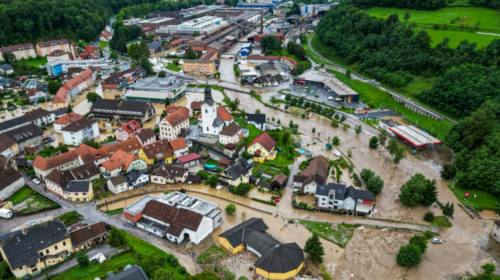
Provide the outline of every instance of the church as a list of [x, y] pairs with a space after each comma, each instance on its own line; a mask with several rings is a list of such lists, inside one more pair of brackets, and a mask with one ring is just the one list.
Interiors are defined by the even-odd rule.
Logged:
[[234, 118], [223, 105], [217, 106], [216, 102], [212, 98], [211, 90], [207, 81], [205, 89], [204, 100], [201, 105], [201, 114], [198, 115], [198, 125], [202, 128], [203, 134], [218, 135], [223, 129], [223, 128], [232, 123]]

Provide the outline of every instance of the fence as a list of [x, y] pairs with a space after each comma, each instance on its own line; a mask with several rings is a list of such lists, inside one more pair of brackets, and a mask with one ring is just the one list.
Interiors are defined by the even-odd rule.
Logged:
[[[188, 192], [197, 193], [213, 197], [227, 201], [235, 204], [255, 210], [266, 214], [273, 215], [273, 213], [268, 211], [266, 211], [253, 207], [237, 202], [232, 200], [210, 194], [197, 191], [189, 190], [188, 191]], [[242, 198], [246, 198], [246, 199], [248, 198], [244, 197]]]

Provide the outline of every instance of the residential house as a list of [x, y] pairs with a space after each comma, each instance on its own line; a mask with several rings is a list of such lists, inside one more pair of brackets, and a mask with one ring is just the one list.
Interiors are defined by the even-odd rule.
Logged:
[[231, 143], [235, 144], [239, 142], [240, 141], [242, 136], [241, 131], [241, 129], [235, 122], [231, 123], [225, 127], [223, 129], [219, 134], [219, 143], [223, 144], [227, 144]]
[[23, 44], [5, 47], [0, 48], [0, 57], [3, 57], [3, 54], [8, 53], [9, 53], [13, 54], [16, 60], [27, 59], [36, 57], [35, 49], [33, 45], [30, 43], [26, 43], [28, 44]]
[[252, 175], [252, 167], [242, 156], [229, 165], [226, 169], [219, 174], [218, 180], [222, 185], [231, 186], [237, 186], [242, 183], [249, 183], [250, 176]]
[[277, 56], [262, 56], [254, 55], [250, 55], [248, 56], [247, 57], [247, 62], [250, 63], [256, 64], [269, 63], [274, 63], [279, 61], [281, 57]]
[[93, 181], [93, 180], [101, 178], [101, 175], [99, 169], [94, 162], [86, 162], [88, 163], [83, 163], [82, 165], [75, 167], [69, 170], [69, 172], [74, 180], [84, 180]]
[[29, 89], [26, 93], [26, 97], [28, 97], [30, 102], [33, 103], [33, 102], [37, 102], [40, 100], [38, 99], [44, 98], [45, 101], [47, 98], [47, 94], [41, 90], [37, 88], [32, 88], [34, 89]]
[[291, 243], [283, 244], [267, 233], [268, 227], [261, 219], [252, 218], [222, 233], [219, 237], [219, 244], [233, 254], [245, 249], [255, 254], [259, 257], [255, 263], [255, 273], [260, 277], [268, 279], [288, 279], [293, 278], [300, 273], [303, 268], [305, 259], [303, 250], [295, 243]]
[[151, 176], [151, 182], [158, 184], [175, 183], [179, 182], [184, 183], [188, 176], [188, 169], [183, 167], [168, 165], [159, 164], [154, 167], [153, 173], [152, 171]]
[[185, 168], [193, 166], [199, 164], [201, 164], [202, 159], [201, 156], [195, 153], [190, 153], [190, 154], [177, 158], [179, 165], [185, 167]]
[[265, 131], [266, 129], [266, 115], [264, 114], [248, 114], [247, 117], [247, 124], [249, 124], [253, 125], [260, 130]]
[[61, 129], [61, 132], [63, 136], [64, 144], [72, 146], [79, 146], [83, 140], [87, 139], [92, 140], [100, 136], [100, 134], [98, 126], [97, 121], [84, 117], [72, 122]]
[[70, 236], [72, 245], [72, 252], [74, 253], [78, 251], [83, 249], [87, 249], [93, 246], [93, 245], [97, 245], [105, 242], [109, 238], [109, 234], [106, 229], [105, 224], [101, 221], [94, 223], [77, 229], [70, 232]]
[[45, 182], [48, 190], [53, 193], [62, 198], [63, 199], [67, 199], [67, 197], [65, 193], [64, 194], [64, 189], [70, 180], [74, 180], [75, 179], [69, 171], [65, 171], [56, 169], [54, 169], [46, 176], [45, 177]]
[[70, 113], [68, 113], [60, 117], [56, 120], [53, 123], [54, 129], [56, 133], [62, 133], [62, 128], [63, 128], [67, 125], [79, 119], [83, 118], [83, 116], [79, 114], [72, 112]]
[[18, 170], [18, 169], [17, 161], [15, 159], [9, 158], [0, 157], [0, 171], [2, 171], [10, 167], [15, 168], [13, 169]]
[[93, 85], [94, 81], [95, 81], [97, 76], [97, 72], [96, 68], [92, 67], [88, 67], [83, 73], [71, 79], [67, 82], [59, 89], [54, 98], [52, 102], [53, 109], [59, 109], [64, 107], [68, 107], [70, 101], [74, 96]]
[[137, 81], [147, 77], [147, 71], [140, 66], [135, 66], [120, 72], [115, 73], [106, 79], [102, 83], [101, 81], [102, 88], [104, 92], [108, 92], [121, 91], [126, 86], [133, 84]]
[[315, 158], [311, 160], [306, 168], [300, 172], [300, 175], [295, 175], [293, 179], [293, 184], [294, 189], [297, 189], [304, 193], [315, 194], [317, 185], [326, 185], [329, 168], [329, 163], [321, 154]]
[[123, 172], [123, 173], [127, 173], [133, 170], [143, 170], [147, 169], [147, 165], [145, 161], [141, 160], [138, 156], [130, 154], [122, 150], [119, 150], [111, 155], [109, 160], [102, 162], [100, 169], [101, 173], [107, 177], [113, 177], [119, 175]]
[[100, 35], [99, 36], [99, 40], [101, 41], [108, 42], [112, 39], [113, 35], [114, 34], [109, 31], [111, 29], [108, 27], [106, 27], [106, 29], [102, 31]]
[[60, 50], [56, 50], [46, 55], [47, 59], [48, 62], [52, 62], [58, 60], [67, 60], [65, 61], [71, 60], [69, 55], [67, 52]]
[[[10, 166], [0, 171], [0, 200], [5, 200], [12, 195], [22, 187], [25, 185], [25, 180], [21, 173], [17, 171], [17, 166], [15, 167]], [[16, 162], [12, 160], [14, 163]]]
[[91, 45], [85, 45], [85, 52], [91, 55], [92, 58], [97, 58], [101, 57], [101, 50], [99, 46]]
[[257, 76], [252, 82], [252, 86], [257, 87], [265, 87], [270, 86], [272, 85], [270, 81], [264, 76]]
[[127, 181], [129, 189], [137, 189], [141, 187], [150, 183], [150, 181], [148, 173], [144, 170], [133, 170], [125, 176], [125, 177]]
[[48, 125], [48, 124], [52, 123], [55, 119], [55, 115], [53, 112], [40, 108], [35, 109], [35, 110], [25, 113], [24, 116], [30, 123], [34, 124], [39, 127]]
[[70, 43], [68, 40], [64, 39], [59, 39], [61, 40], [55, 40], [44, 42], [40, 42], [36, 44], [36, 47], [37, 55], [42, 56], [46, 56], [51, 53], [55, 51], [60, 51], [66, 53], [70, 53], [71, 51], [70, 47]]
[[291, 70], [292, 71], [297, 67], [297, 63], [294, 59], [284, 56], [282, 56], [280, 60], [282, 63], [286, 68]]
[[38, 155], [35, 158], [33, 164], [36, 176], [41, 180], [44, 180], [47, 175], [55, 169], [62, 170], [67, 170], [81, 165], [77, 155], [76, 155], [71, 151], [54, 156], [50, 158], [45, 158]]
[[69, 181], [63, 191], [68, 200], [72, 202], [88, 202], [92, 200], [94, 196], [92, 185], [91, 181], [81, 180], [73, 180]]
[[201, 101], [194, 101], [190, 103], [192, 104], [190, 106], [191, 110], [191, 114], [193, 115], [196, 115], [201, 113]]
[[149, 42], [151, 43], [147, 43], [148, 48], [151, 55], [158, 54], [156, 53], [161, 53], [163, 50], [163, 43], [159, 42]]
[[16, 129], [29, 124], [29, 121], [23, 116], [19, 117], [17, 117], [6, 121], [0, 122], [0, 133], [3, 133], [10, 130]]
[[0, 74], [3, 74], [8, 75], [14, 73], [14, 68], [9, 64], [4, 64], [0, 65]]
[[24, 148], [28, 147], [32, 147], [36, 148], [44, 144], [43, 139], [43, 132], [35, 124], [29, 124], [24, 126], [11, 130], [3, 132], [8, 136], [15, 141], [18, 145], [20, 151], [24, 151]]
[[166, 139], [168, 142], [175, 139], [181, 137], [188, 132], [190, 127], [189, 118], [189, 109], [183, 107], [183, 108], [167, 115], [164, 119], [160, 121], [159, 125], [160, 129], [160, 139]]
[[113, 144], [106, 144], [101, 147], [103, 149], [110, 155], [112, 155], [117, 151], [122, 150], [133, 155], [137, 155], [142, 146], [139, 140], [135, 137], [126, 140], [122, 142], [117, 142]]
[[154, 117], [155, 111], [154, 107], [150, 103], [137, 101], [123, 101], [104, 99], [98, 99], [92, 106], [90, 111], [92, 118], [96, 119], [117, 121], [122, 122], [126, 122], [134, 119], [135, 120], [142, 124], [150, 120]]
[[188, 154], [188, 146], [184, 138], [178, 138], [168, 142], [169, 143], [171, 148], [177, 158]]
[[136, 137], [139, 141], [142, 146], [148, 145], [153, 143], [157, 141], [156, 137], [156, 133], [153, 130], [149, 129], [142, 129], [141, 132], [136, 135]]
[[217, 70], [215, 60], [204, 60], [200, 59], [198, 60], [184, 60], [183, 69], [184, 73], [192, 73], [204, 75], [211, 75], [217, 72]]
[[107, 182], [107, 186], [109, 191], [116, 195], [122, 192], [130, 190], [127, 180], [123, 175], [118, 175], [120, 176], [115, 176], [110, 178]]
[[13, 139], [6, 135], [6, 134], [2, 133], [1, 135], [0, 133], [0, 155], [6, 158], [10, 158], [20, 153], [19, 146]]
[[268, 80], [270, 85], [273, 86], [277, 86], [278, 84], [278, 83], [271, 74], [267, 74], [266, 73], [265, 78]]
[[345, 210], [369, 214], [373, 209], [374, 196], [370, 191], [356, 189], [352, 186], [346, 188], [345, 184], [332, 183], [325, 185], [318, 185], [315, 194], [317, 206], [319, 207], [332, 209]]
[[121, 272], [106, 279], [109, 280], [149, 280], [142, 268], [138, 266], [128, 264], [130, 265], [125, 266], [124, 270]]
[[15, 277], [20, 278], [24, 277], [28, 275], [33, 276], [40, 274], [43, 268], [53, 265], [65, 260], [67, 254], [71, 251], [72, 247], [70, 236], [65, 225], [59, 219], [55, 219], [33, 227], [13, 232], [6, 237], [0, 240], [0, 252], [6, 261]]
[[161, 163], [170, 164], [176, 157], [171, 148], [167, 140], [161, 140], [142, 147], [138, 154], [141, 159], [147, 163], [147, 166], [153, 166], [156, 162]]
[[120, 142], [124, 141], [135, 136], [142, 131], [141, 124], [134, 120], [132, 120], [128, 122], [121, 125], [115, 132], [116, 140]]
[[268, 134], [265, 132], [258, 136], [248, 145], [247, 150], [250, 154], [254, 154], [257, 156], [262, 156], [266, 157], [267, 160], [273, 160], [276, 156], [276, 151], [274, 150], [276, 143]]

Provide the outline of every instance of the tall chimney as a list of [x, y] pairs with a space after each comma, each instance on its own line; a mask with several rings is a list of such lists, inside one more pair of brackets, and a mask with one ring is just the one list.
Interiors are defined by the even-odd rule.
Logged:
[[260, 34], [263, 34], [263, 18], [264, 20], [263, 15], [263, 11], [261, 8], [261, 23]]

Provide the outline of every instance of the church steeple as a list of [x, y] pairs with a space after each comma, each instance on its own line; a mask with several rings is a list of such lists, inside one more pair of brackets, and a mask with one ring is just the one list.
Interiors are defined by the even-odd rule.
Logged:
[[208, 83], [208, 77], [206, 80], [205, 89], [205, 93], [204, 100], [202, 104], [207, 104], [211, 106], [214, 104], [214, 101], [212, 97], [211, 90], [211, 89]]

